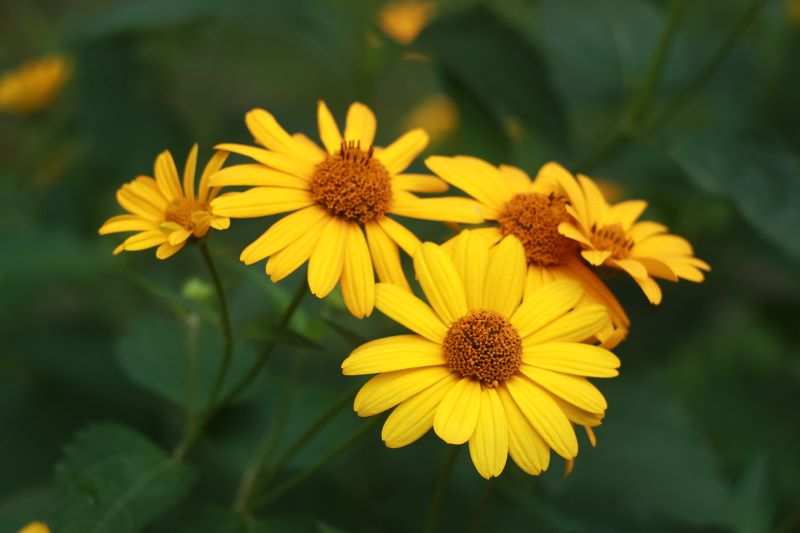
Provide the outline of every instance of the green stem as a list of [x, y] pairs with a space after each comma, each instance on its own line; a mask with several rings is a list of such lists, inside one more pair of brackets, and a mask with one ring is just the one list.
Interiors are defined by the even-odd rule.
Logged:
[[258, 477], [251, 490], [251, 494], [263, 490], [279, 471], [280, 472], [299, 451], [320, 431], [328, 424], [343, 407], [352, 401], [355, 395], [362, 384], [359, 384], [343, 394], [324, 412], [309, 426], [307, 430], [290, 445], [269, 468], [260, 473], [260, 477]]
[[453, 446], [449, 456], [439, 477], [430, 502], [424, 531], [427, 533], [435, 533], [437, 527], [438, 517], [442, 502], [448, 486], [454, 465], [461, 448], [461, 446]]
[[205, 239], [198, 242], [198, 247], [207, 266], [210, 275], [213, 281], [217, 296], [220, 314], [220, 325], [224, 339], [224, 348], [222, 361], [213, 387], [211, 396], [209, 401], [209, 405], [215, 405], [221, 392], [231, 364], [233, 352], [234, 339], [229, 310], [223, 284]]
[[364, 434], [373, 427], [380, 421], [380, 417], [373, 417], [373, 419], [363, 424], [333, 449], [323, 456], [316, 462], [302, 470], [279, 485], [261, 496], [254, 499], [249, 508], [253, 509], [267, 505], [307, 479], [338, 456], [348, 448]]

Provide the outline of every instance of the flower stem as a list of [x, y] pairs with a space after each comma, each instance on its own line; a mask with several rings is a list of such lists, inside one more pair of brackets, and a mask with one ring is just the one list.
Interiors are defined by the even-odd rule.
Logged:
[[255, 498], [249, 507], [253, 509], [267, 505], [281, 496], [311, 476], [330, 462], [342, 453], [370, 429], [376, 425], [380, 419], [379, 417], [373, 417], [373, 419], [359, 426], [353, 433], [343, 440], [333, 449], [323, 456], [317, 461], [294, 475], [273, 489], [259, 497]]
[[210, 275], [213, 281], [217, 296], [219, 306], [220, 318], [220, 325], [224, 339], [224, 349], [221, 364], [213, 387], [211, 396], [209, 401], [209, 405], [215, 405], [221, 392], [231, 364], [233, 352], [234, 339], [229, 310], [223, 284], [220, 276], [208, 247], [207, 241], [204, 239], [198, 242], [198, 247], [207, 266]]
[[462, 446], [453, 446], [449, 456], [439, 477], [430, 502], [424, 531], [427, 533], [436, 533], [439, 512], [452, 472], [456, 460]]

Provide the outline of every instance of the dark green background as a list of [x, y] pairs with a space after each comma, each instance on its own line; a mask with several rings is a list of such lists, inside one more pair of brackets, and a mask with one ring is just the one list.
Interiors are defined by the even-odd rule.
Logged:
[[[212, 379], [221, 345], [215, 303], [199, 253], [190, 247], [163, 263], [151, 251], [110, 256], [119, 238], [95, 234], [104, 219], [119, 212], [113, 191], [135, 175], [150, 173], [157, 152], [169, 147], [181, 165], [192, 142], [200, 142], [203, 160], [217, 142], [251, 142], [242, 117], [251, 107], [267, 107], [290, 130], [316, 135], [315, 104], [325, 98], [340, 121], [353, 99], [369, 104], [378, 114], [378, 145], [400, 135], [406, 114], [433, 94], [447, 94], [459, 111], [459, 128], [430, 147], [427, 154], [465, 153], [534, 170], [548, 159], [621, 186], [623, 196], [649, 200], [648, 217], [687, 237], [713, 268], [705, 284], [664, 283], [664, 304], [653, 308], [628, 278], [608, 279], [632, 318], [631, 337], [616, 350], [623, 362], [621, 377], [599, 384], [610, 404], [594, 450], [583, 437], [574, 475], [563, 478], [563, 461], [554, 457], [550, 471], [534, 479], [510, 463], [502, 477], [489, 483], [478, 476], [462, 449], [438, 519], [442, 531], [797, 531], [800, 527], [800, 353], [800, 127], [800, 28], [782, 1], [509, 0], [441, 3], [434, 23], [408, 48], [390, 41], [376, 26], [379, 3], [308, 0], [287, 2], [183, 0], [126, 1], [76, 0], [67, 2], [4, 2], [0, 8], [0, 68], [55, 50], [67, 51], [75, 60], [74, 77], [50, 110], [31, 118], [0, 117], [0, 336], [0, 532], [12, 531], [33, 518], [50, 520], [58, 533], [96, 531], [418, 531], [423, 525], [436, 481], [450, 452], [431, 435], [401, 450], [384, 449], [377, 427], [310, 479], [246, 520], [228, 511], [245, 464], [287, 404], [291, 410], [279, 447], [284, 448], [327, 406], [360, 380], [340, 376], [339, 364], [356, 343], [400, 330], [378, 313], [363, 322], [348, 317], [338, 296], [305, 302], [291, 327], [315, 343], [283, 338], [257, 388], [218, 418], [184, 465], [167, 464], [165, 474], [127, 499], [117, 499], [144, 470], [162, 461], [179, 439], [184, 420], [187, 335], [200, 328], [199, 390]], [[248, 268], [238, 262], [239, 250], [268, 226], [268, 220], [251, 220], [212, 236], [210, 243], [230, 292], [236, 331], [238, 370], [263, 345], [304, 271], [272, 286], [259, 264]], [[286, 479], [332, 448], [361, 422], [346, 408], [276, 479]], [[670, 13], [677, 13], [662, 69], [653, 69], [653, 58]], [[438, 240], [450, 234], [442, 225], [411, 223], [425, 237]], [[430, 60], [409, 59], [408, 52], [424, 53]]]

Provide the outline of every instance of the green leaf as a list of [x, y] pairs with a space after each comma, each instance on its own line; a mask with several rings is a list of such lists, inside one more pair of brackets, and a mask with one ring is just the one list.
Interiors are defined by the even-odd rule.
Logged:
[[759, 136], [731, 135], [716, 131], [704, 136], [681, 139], [668, 148], [668, 152], [694, 182], [708, 192], [727, 199], [737, 208], [745, 219], [768, 240], [796, 258], [800, 260], [800, 208], [800, 166], [785, 148], [777, 142]]
[[210, 507], [197, 512], [179, 529], [179, 533], [271, 533], [275, 532], [288, 533], [314, 533], [319, 531], [307, 517], [281, 517], [271, 516], [267, 518], [257, 518], [237, 513], [229, 509], [217, 507]]
[[64, 457], [55, 470], [59, 493], [54, 512], [48, 522], [54, 531], [61, 533], [122, 533], [140, 531], [153, 519], [177, 503], [188, 490], [194, 478], [192, 469], [171, 459], [161, 449], [135, 430], [116, 424], [92, 425], [78, 434], [65, 448]]
[[732, 513], [732, 528], [737, 533], [755, 533], [769, 530], [772, 519], [773, 509], [768, 489], [767, 478], [768, 471], [766, 458], [762, 456], [756, 458], [745, 473], [735, 492]]

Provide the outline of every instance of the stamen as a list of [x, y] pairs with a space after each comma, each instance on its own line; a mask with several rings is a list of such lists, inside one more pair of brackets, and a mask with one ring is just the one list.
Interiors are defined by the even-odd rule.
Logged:
[[623, 259], [627, 257], [634, 245], [633, 241], [628, 238], [623, 228], [617, 223], [612, 225], [604, 226], [599, 228], [595, 225], [592, 225], [590, 241], [598, 250], [606, 251], [610, 251], [614, 259]]
[[528, 265], [549, 266], [561, 264], [570, 253], [574, 253], [578, 245], [558, 232], [559, 223], [569, 220], [565, 199], [552, 193], [548, 195], [537, 193], [525, 193], [514, 196], [505, 206], [498, 218], [501, 232], [505, 235], [513, 235], [519, 239], [525, 249]]
[[193, 213], [200, 211], [207, 211], [207, 207], [192, 199], [182, 197], [171, 201], [166, 208], [165, 219], [179, 224], [188, 230], [194, 229], [194, 224], [192, 218]]

